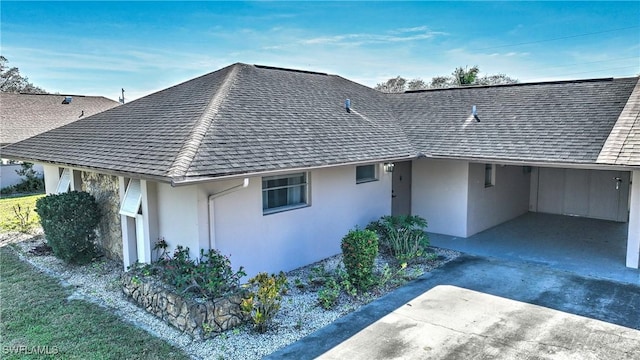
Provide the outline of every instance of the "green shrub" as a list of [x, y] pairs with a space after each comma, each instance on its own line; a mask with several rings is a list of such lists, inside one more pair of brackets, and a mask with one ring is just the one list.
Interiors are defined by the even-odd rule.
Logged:
[[373, 268], [375, 259], [378, 254], [378, 237], [374, 231], [357, 229], [351, 230], [342, 240], [341, 246], [345, 268], [351, 283], [357, 288], [361, 290], [365, 290], [375, 283]]
[[280, 302], [284, 293], [286, 293], [288, 285], [287, 279], [282, 271], [277, 275], [267, 275], [267, 273], [260, 273], [253, 278], [249, 280], [249, 285], [253, 288], [241, 302], [241, 310], [250, 317], [253, 323], [255, 330], [261, 333], [266, 332], [273, 319], [276, 315], [280, 308]]
[[90, 262], [97, 254], [97, 248], [95, 242], [95, 229], [100, 219], [100, 211], [93, 196], [85, 192], [72, 191], [65, 193], [48, 195], [37, 200], [36, 205], [36, 211], [40, 217], [40, 221], [48, 243], [52, 248], [54, 255], [69, 263], [84, 264]]
[[177, 246], [172, 256], [168, 255], [166, 251], [168, 244], [162, 239], [156, 243], [154, 250], [162, 250], [162, 253], [157, 261], [149, 265], [137, 266], [139, 271], [144, 275], [156, 275], [168, 284], [173, 286], [183, 294], [195, 294], [207, 299], [212, 299], [232, 293], [239, 289], [239, 280], [246, 275], [242, 266], [236, 273], [232, 270], [229, 258], [221, 254], [216, 249], [211, 249], [206, 252], [201, 248], [199, 259], [195, 260], [190, 258], [188, 247]]
[[15, 185], [8, 186], [0, 189], [0, 194], [5, 195], [9, 195], [19, 193], [42, 193], [45, 189], [44, 178], [37, 173], [33, 168], [33, 164], [31, 163], [25, 162], [21, 164], [21, 168], [14, 171], [19, 175], [24, 177], [21, 182]]
[[366, 228], [377, 232], [380, 237], [382, 247], [388, 248], [392, 255], [401, 263], [409, 261], [424, 255], [429, 244], [428, 236], [425, 232], [427, 225], [426, 219], [417, 216], [405, 215], [399, 216], [384, 216], [377, 221], [370, 223]]
[[332, 309], [337, 303], [338, 297], [340, 296], [341, 288], [334, 278], [328, 278], [323, 287], [323, 288], [318, 291], [318, 302], [321, 307], [326, 310]]

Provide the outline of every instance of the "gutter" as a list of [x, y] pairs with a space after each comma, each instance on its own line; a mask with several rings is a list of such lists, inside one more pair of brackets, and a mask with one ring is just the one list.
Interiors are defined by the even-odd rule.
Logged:
[[172, 179], [171, 185], [175, 187], [198, 184], [208, 182], [220, 180], [226, 180], [260, 176], [267, 175], [274, 175], [299, 171], [309, 171], [334, 167], [360, 165], [384, 162], [409, 161], [418, 158], [414, 155], [409, 155], [403, 157], [367, 160], [358, 161], [343, 163], [322, 165], [318, 166], [304, 167], [289, 168], [278, 170], [269, 170], [254, 172], [249, 172], [219, 176], [207, 176], [192, 178]]
[[589, 169], [594, 170], [607, 170], [628, 171], [632, 171], [640, 169], [640, 166], [639, 166], [604, 164], [592, 163], [576, 163], [552, 161], [520, 160], [509, 160], [493, 158], [456, 157], [454, 156], [430, 155], [420, 154], [416, 157], [419, 159], [422, 158], [442, 160], [456, 160], [473, 162], [478, 163], [492, 163], [502, 165], [527, 166], [562, 168]]

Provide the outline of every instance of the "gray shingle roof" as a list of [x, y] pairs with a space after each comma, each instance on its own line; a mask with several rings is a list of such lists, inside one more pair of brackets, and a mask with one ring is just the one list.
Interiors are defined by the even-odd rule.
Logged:
[[0, 144], [4, 145], [17, 142], [41, 133], [95, 114], [117, 106], [119, 103], [104, 97], [72, 95], [71, 103], [63, 104], [66, 95], [42, 94], [22, 94], [0, 93]]
[[[5, 154], [13, 157], [157, 177], [177, 182], [188, 178], [213, 177], [236, 174], [407, 157], [413, 154], [408, 140], [393, 121], [384, 94], [334, 75], [285, 70], [242, 64], [236, 64], [172, 87], [110, 110], [40, 135], [5, 149]], [[353, 112], [345, 112], [344, 101], [351, 98]]]
[[635, 87], [632, 95], [627, 102], [615, 126], [609, 135], [597, 160], [598, 163], [635, 166], [640, 166], [640, 80]]
[[[595, 163], [606, 139], [614, 126], [639, 78], [624, 78], [528, 84], [520, 84], [509, 86], [473, 87], [393, 95], [392, 105], [395, 113], [416, 150], [428, 156], [472, 158], [523, 161], [573, 163]], [[473, 104], [477, 109], [478, 122], [471, 116]]]
[[[4, 148], [5, 156], [40, 162], [48, 162], [154, 178], [175, 183], [231, 175], [408, 158], [420, 155], [459, 158], [574, 163], [594, 163], [637, 82], [638, 78], [532, 84], [509, 86], [479, 87], [400, 94], [384, 94], [334, 75], [240, 64], [230, 66]], [[477, 106], [479, 123], [470, 116], [472, 104]], [[345, 111], [344, 105], [347, 98], [351, 100], [351, 112]]]

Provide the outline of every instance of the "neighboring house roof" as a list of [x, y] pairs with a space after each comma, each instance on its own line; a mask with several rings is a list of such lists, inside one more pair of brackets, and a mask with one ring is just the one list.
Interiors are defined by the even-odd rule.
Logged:
[[[42, 134], [4, 149], [8, 156], [39, 162], [47, 162], [169, 181], [175, 184], [234, 175], [409, 158], [420, 156], [505, 161], [595, 164], [604, 144], [630, 98], [639, 98], [640, 92], [632, 92], [639, 78], [612, 79], [458, 88], [399, 94], [384, 94], [335, 75], [243, 64], [235, 64], [129, 103]], [[478, 123], [471, 114], [473, 104], [477, 107]], [[345, 99], [351, 99], [351, 112], [345, 110]]]
[[[521, 161], [567, 163], [595, 163], [601, 150], [638, 82], [638, 78], [620, 78], [521, 84], [498, 86], [467, 87], [393, 95], [392, 107], [415, 150], [427, 156], [453, 158], [470, 158]], [[477, 108], [477, 120], [472, 117], [472, 106]], [[636, 100], [640, 94], [636, 93]]]
[[[47, 94], [24, 94], [0, 93], [0, 144], [5, 145], [21, 141], [28, 138], [69, 123], [76, 121], [117, 106], [119, 103], [104, 97], [92, 96]], [[64, 100], [68, 97], [72, 97], [70, 103]]]

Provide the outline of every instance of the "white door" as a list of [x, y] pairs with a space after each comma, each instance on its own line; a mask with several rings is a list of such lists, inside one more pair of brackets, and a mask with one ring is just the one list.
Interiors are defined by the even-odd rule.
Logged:
[[628, 217], [629, 172], [593, 170], [545, 168], [540, 168], [538, 174], [538, 194], [537, 211], [547, 213], [578, 216], [617, 221], [626, 222]]

